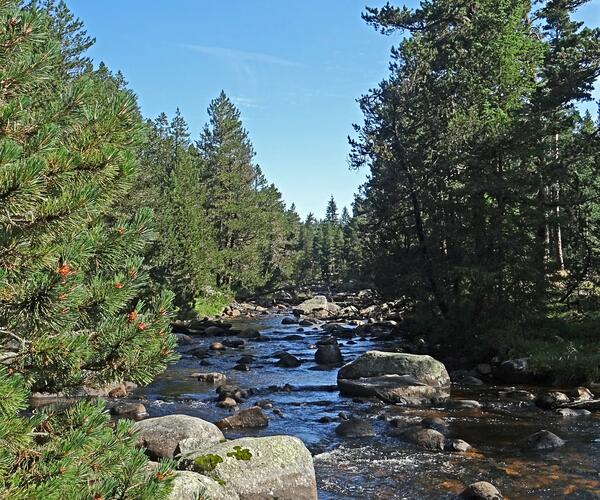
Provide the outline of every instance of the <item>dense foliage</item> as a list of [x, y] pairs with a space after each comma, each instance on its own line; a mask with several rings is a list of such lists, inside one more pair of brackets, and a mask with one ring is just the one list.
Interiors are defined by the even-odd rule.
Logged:
[[[600, 69], [600, 32], [572, 20], [573, 12], [586, 1], [549, 0], [532, 6], [529, 0], [459, 1], [433, 0], [414, 10], [387, 5], [381, 9], [368, 9], [364, 18], [383, 33], [403, 32], [409, 35], [393, 50], [389, 77], [359, 102], [366, 118], [353, 145], [353, 165], [368, 165], [372, 175], [363, 189], [361, 205], [367, 220], [366, 252], [375, 282], [388, 296], [405, 296], [415, 304], [422, 320], [441, 326], [447, 340], [459, 344], [485, 334], [496, 350], [510, 346], [511, 339], [493, 338], [492, 332], [515, 328], [531, 332], [531, 322], [563, 315], [592, 313], [598, 304], [600, 140], [597, 123], [577, 105], [589, 100]], [[589, 359], [590, 366], [599, 366], [598, 339], [555, 340], [567, 331], [551, 331], [545, 342], [561, 344], [556, 358], [570, 364], [569, 350]]]
[[178, 109], [172, 121], [164, 114], [148, 122], [149, 140], [140, 153], [141, 167], [135, 191], [122, 201], [121, 210], [125, 213], [148, 205], [154, 210], [158, 237], [148, 254], [153, 266], [152, 281], [175, 292], [181, 312], [192, 311], [204, 315], [218, 314], [233, 298], [264, 294], [295, 284], [309, 284], [317, 282], [335, 283], [347, 277], [356, 229], [346, 209], [340, 218], [334, 199], [330, 199], [325, 219], [319, 222], [311, 215], [302, 223], [294, 206], [286, 207], [277, 188], [268, 182], [254, 161], [254, 150], [237, 109], [223, 91], [208, 107], [209, 120], [197, 141], [191, 141], [187, 125]]
[[166, 492], [162, 482], [167, 466], [160, 467], [160, 476], [148, 472], [142, 451], [134, 449], [128, 423], [119, 423], [113, 432], [101, 404], [82, 403], [68, 409], [24, 418], [17, 413], [24, 409], [29, 387], [41, 391], [69, 391], [82, 386], [100, 387], [126, 380], [146, 384], [173, 359], [174, 337], [167, 331], [172, 297], [166, 290], [149, 301], [141, 300], [149, 275], [141, 255], [151, 235], [149, 210], [142, 210], [129, 218], [107, 219], [110, 208], [125, 197], [133, 182], [137, 150], [143, 142], [143, 129], [134, 96], [104, 69], [95, 71], [78, 55], [77, 44], [83, 50], [89, 42], [62, 28], [61, 19], [78, 31], [63, 3], [43, 9], [19, 6], [16, 1], [0, 0], [0, 352], [3, 366], [0, 371], [0, 498], [162, 498]]

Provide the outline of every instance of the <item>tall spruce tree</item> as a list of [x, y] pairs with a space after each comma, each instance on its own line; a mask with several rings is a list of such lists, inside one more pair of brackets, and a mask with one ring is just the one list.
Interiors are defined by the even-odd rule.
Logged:
[[200, 156], [204, 162], [203, 181], [206, 185], [207, 191], [205, 210], [212, 228], [217, 251], [214, 262], [217, 287], [244, 293], [264, 285], [267, 281], [262, 263], [262, 255], [269, 237], [270, 215], [281, 207], [272, 206], [280, 203], [278, 194], [267, 184], [259, 168], [254, 163], [254, 150], [241, 120], [239, 111], [222, 91], [219, 96], [211, 102], [208, 109], [209, 119], [197, 145]]

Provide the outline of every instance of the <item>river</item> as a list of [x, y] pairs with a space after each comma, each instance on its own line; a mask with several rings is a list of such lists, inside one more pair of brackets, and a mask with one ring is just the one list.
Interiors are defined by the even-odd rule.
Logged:
[[[281, 326], [282, 316], [272, 315], [257, 319], [234, 320], [234, 328], [258, 328], [268, 341], [247, 341], [244, 347], [211, 353], [204, 363], [195, 357], [185, 356], [150, 385], [134, 394], [145, 404], [150, 416], [181, 413], [215, 421], [230, 414], [228, 410], [218, 408], [215, 403], [215, 386], [199, 383], [191, 374], [200, 371], [222, 372], [227, 375], [228, 383], [258, 390], [242, 407], [251, 406], [256, 400], [269, 399], [282, 416], [266, 410], [270, 420], [268, 428], [225, 433], [227, 437], [291, 434], [303, 440], [314, 456], [320, 499], [412, 499], [453, 498], [468, 484], [481, 480], [492, 481], [508, 499], [579, 499], [600, 498], [600, 414], [578, 419], [567, 419], [537, 408], [530, 402], [515, 400], [498, 395], [507, 387], [488, 385], [467, 388], [453, 387], [452, 399], [475, 399], [483, 405], [481, 409], [409, 408], [386, 405], [378, 401], [340, 396], [336, 388], [337, 368], [322, 369], [314, 362], [314, 349], [309, 348], [324, 334], [319, 330], [296, 331], [297, 325]], [[450, 436], [466, 440], [474, 449], [466, 453], [432, 452], [421, 450], [388, 435], [389, 425], [385, 420], [395, 416], [409, 423], [418, 423], [424, 416], [441, 416], [450, 424]], [[372, 419], [377, 437], [347, 439], [337, 436], [334, 429], [340, 422], [339, 413]], [[565, 447], [546, 453], [523, 451], [521, 444], [525, 437], [542, 429], [550, 430], [567, 441]], [[379, 343], [374, 339], [356, 337], [352, 341], [340, 340], [344, 361], [350, 361], [363, 352], [372, 349], [393, 349], [393, 341]], [[279, 368], [270, 354], [284, 349], [305, 361], [299, 368]], [[239, 372], [232, 370], [241, 355], [255, 356], [249, 372]], [[203, 347], [222, 338], [201, 337], [194, 340]], [[518, 387], [536, 393], [544, 388]], [[321, 417], [331, 417], [331, 423], [319, 423]]]

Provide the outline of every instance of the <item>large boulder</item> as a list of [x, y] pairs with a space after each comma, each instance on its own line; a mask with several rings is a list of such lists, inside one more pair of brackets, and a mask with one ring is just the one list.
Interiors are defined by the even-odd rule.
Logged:
[[211, 423], [195, 417], [184, 415], [169, 415], [165, 416], [147, 419], [136, 423], [133, 430], [137, 432], [137, 444], [144, 447], [148, 456], [154, 460], [161, 458], [173, 458], [178, 455], [194, 450], [200, 450], [210, 446], [224, 439], [224, 435], [218, 427]]
[[239, 495], [240, 500], [272, 499], [283, 500], [317, 500], [316, 480], [312, 457], [309, 451], [299, 439], [289, 436], [271, 436], [258, 438], [242, 438], [218, 444], [199, 452], [190, 454], [185, 458], [193, 461], [195, 467], [199, 467], [203, 470], [210, 469], [207, 473], [218, 482], [223, 483]]
[[197, 500], [200, 498], [208, 498], [212, 500], [238, 500], [239, 496], [235, 491], [225, 485], [221, 485], [209, 477], [195, 472], [187, 471], [179, 471], [174, 479], [172, 483], [172, 490], [168, 497], [168, 500]]
[[326, 296], [316, 296], [312, 298], [303, 302], [294, 308], [294, 313], [298, 315], [309, 315], [316, 311], [324, 310], [328, 310], [328, 302]]
[[375, 396], [388, 403], [397, 403], [413, 405], [429, 404], [448, 400], [450, 393], [450, 378], [444, 365], [430, 356], [376, 351], [368, 351], [352, 362], [345, 365], [338, 372], [338, 386], [341, 393], [346, 395], [364, 397]]

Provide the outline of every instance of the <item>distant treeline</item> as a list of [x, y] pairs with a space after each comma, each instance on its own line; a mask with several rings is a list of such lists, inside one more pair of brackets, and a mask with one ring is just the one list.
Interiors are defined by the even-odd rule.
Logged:
[[139, 152], [140, 168], [135, 187], [123, 201], [120, 208], [126, 213], [145, 207], [153, 208], [156, 239], [149, 252], [153, 280], [158, 286], [174, 290], [181, 312], [194, 311], [200, 314], [217, 314], [234, 298], [275, 291], [279, 288], [297, 284], [308, 284], [319, 281], [335, 282], [352, 278], [348, 272], [359, 264], [358, 226], [345, 207], [340, 214], [333, 198], [328, 202], [325, 218], [319, 221], [311, 214], [302, 222], [293, 205], [286, 207], [276, 186], [268, 183], [260, 168], [254, 161], [254, 151], [237, 109], [223, 92], [208, 105], [209, 120], [197, 140], [191, 140], [186, 122], [178, 109], [171, 121], [164, 113], [154, 120], [147, 122], [148, 138]]

